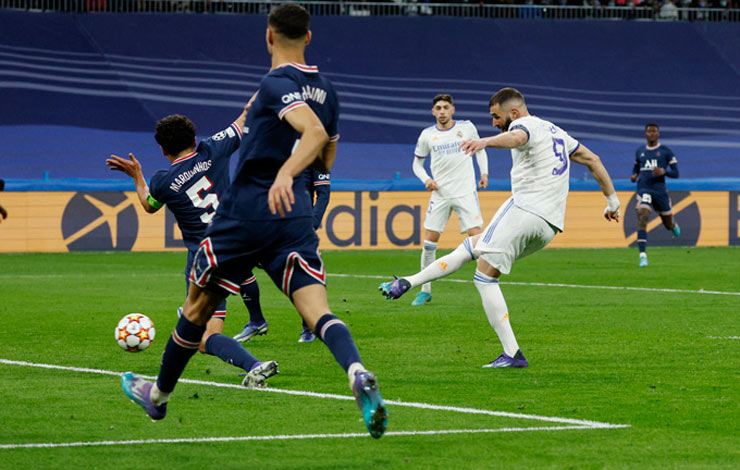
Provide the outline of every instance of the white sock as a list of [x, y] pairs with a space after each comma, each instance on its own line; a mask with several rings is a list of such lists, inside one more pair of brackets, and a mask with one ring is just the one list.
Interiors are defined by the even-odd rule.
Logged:
[[[430, 265], [435, 262], [436, 258], [436, 253], [437, 243], [425, 240], [423, 246], [421, 257], [421, 262], [420, 266], [422, 271]], [[427, 282], [422, 285], [421, 291], [431, 294], [431, 283]]]
[[367, 371], [363, 364], [359, 362], [355, 362], [350, 365], [348, 369], [348, 373], [350, 389], [353, 389], [354, 382], [355, 378], [355, 374], [358, 372]]
[[154, 405], [159, 405], [168, 402], [171, 393], [167, 393], [161, 392], [158, 388], [156, 382], [150, 390], [150, 399]]
[[497, 334], [502, 344], [504, 351], [508, 356], [513, 357], [519, 349], [519, 347], [510, 324], [508, 310], [506, 303], [497, 280], [476, 270], [474, 279], [474, 283], [480, 294], [482, 301], [483, 307], [490, 324]]
[[453, 273], [457, 271], [465, 264], [470, 261], [474, 260], [470, 238], [466, 238], [457, 248], [450, 253], [436, 260], [430, 265], [415, 275], [404, 277], [410, 283], [412, 288], [424, 283], [432, 281]]

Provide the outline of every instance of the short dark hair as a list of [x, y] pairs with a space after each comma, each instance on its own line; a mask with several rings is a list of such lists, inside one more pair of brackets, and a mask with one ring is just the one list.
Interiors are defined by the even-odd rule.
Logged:
[[524, 102], [524, 98], [522, 94], [517, 89], [509, 87], [501, 89], [494, 94], [489, 101], [489, 108], [496, 104], [501, 105], [513, 99], [517, 99]]
[[273, 8], [270, 12], [268, 18], [268, 26], [278, 33], [291, 40], [298, 39], [307, 35], [310, 24], [310, 16], [307, 10], [303, 7], [295, 3], [286, 3]]
[[454, 106], [453, 97], [449, 94], [437, 94], [433, 99], [433, 107], [439, 101], [446, 101], [450, 103], [450, 104]]
[[159, 121], [156, 126], [155, 139], [167, 154], [172, 156], [176, 155], [192, 146], [196, 135], [196, 129], [194, 124], [186, 116], [180, 115], [169, 115]]
[[658, 124], [650, 122], [645, 125], [645, 129], [646, 131], [648, 127], [654, 127], [659, 130], [660, 129]]

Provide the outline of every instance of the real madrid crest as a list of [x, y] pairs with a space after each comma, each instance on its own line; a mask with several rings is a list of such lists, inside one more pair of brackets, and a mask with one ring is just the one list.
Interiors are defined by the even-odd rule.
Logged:
[[461, 130], [458, 130], [457, 132], [457, 136], [461, 138], [463, 137], [463, 134]]

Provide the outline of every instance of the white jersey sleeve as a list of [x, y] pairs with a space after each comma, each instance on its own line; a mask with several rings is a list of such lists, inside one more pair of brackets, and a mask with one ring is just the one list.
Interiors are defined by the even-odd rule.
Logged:
[[425, 158], [429, 155], [430, 151], [430, 146], [428, 136], [428, 128], [422, 131], [417, 141], [414, 153], [416, 157], [421, 158]]

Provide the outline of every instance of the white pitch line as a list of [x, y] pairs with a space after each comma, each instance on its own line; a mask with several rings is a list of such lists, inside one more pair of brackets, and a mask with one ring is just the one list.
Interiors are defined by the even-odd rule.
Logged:
[[[84, 441], [60, 443], [34, 443], [0, 444], [0, 450], [30, 448], [51, 448], [132, 445], [199, 443], [258, 441], [283, 440], [328, 439], [361, 438], [366, 438], [368, 433], [339, 433], [337, 434], [311, 434], [251, 436], [217, 437], [132, 440], [114, 441]], [[594, 429], [589, 426], [544, 426], [542, 427], [508, 428], [488, 429], [461, 429], [417, 431], [390, 431], [385, 433], [384, 437], [466, 434], [545, 431], [582, 430]], [[612, 425], [611, 428], [620, 428], [629, 427], [628, 425]]]
[[[586, 285], [555, 283], [529, 282], [517, 282], [505, 281], [500, 284], [503, 285], [532, 286], [570, 288], [593, 289], [618, 290], [653, 292], [675, 293], [694, 294], [726, 295], [735, 296], [740, 296], [740, 292], [715, 291], [702, 289], [696, 290], [680, 289], [658, 288], [635, 287], [627, 286], [608, 286]], [[343, 274], [331, 274], [330, 272], [329, 277], [360, 278], [389, 280], [389, 276], [367, 275]], [[441, 278], [434, 281], [435, 282], [472, 283], [472, 280], [454, 279]]]
[[[701, 289], [696, 290], [663, 288], [654, 288], [627, 286], [606, 286], [535, 282], [522, 282], [504, 281], [501, 285], [532, 286], [563, 288], [617, 290], [630, 291], [688, 294], [719, 295], [740, 296], [740, 292], [707, 290]], [[62, 278], [67, 279], [75, 277], [82, 278], [90, 275], [79, 273], [72, 273], [68, 274], [0, 274], [0, 279], [47, 279]], [[96, 278], [107, 278], [111, 279], [127, 277], [131, 278], [162, 277], [173, 278], [177, 276], [181, 277], [183, 273], [106, 273], [96, 274]], [[389, 280], [389, 276], [333, 273], [328, 273], [328, 277], [349, 278]], [[472, 283], [472, 280], [440, 278], [433, 282]]]
[[707, 336], [708, 339], [715, 339], [734, 340], [740, 340], [740, 336]]
[[[385, 404], [397, 406], [429, 410], [482, 415], [547, 422], [558, 423], [598, 429], [629, 426], [596, 421], [526, 414], [487, 410], [473, 408], [459, 407], [393, 400], [386, 400]], [[51, 369], [98, 374], [116, 376], [121, 376], [121, 372], [110, 371], [106, 370], [74, 367], [0, 359], [0, 364]], [[341, 400], [354, 401], [354, 397], [348, 396], [313, 392], [263, 387], [252, 390], [297, 396]], [[179, 382], [193, 384], [225, 388], [231, 388], [244, 390], [243, 386], [235, 384], [195, 380], [182, 378]], [[156, 377], [142, 375], [143, 378], [154, 380]]]

